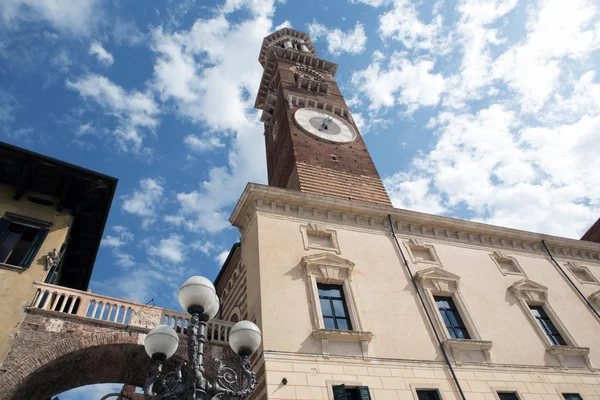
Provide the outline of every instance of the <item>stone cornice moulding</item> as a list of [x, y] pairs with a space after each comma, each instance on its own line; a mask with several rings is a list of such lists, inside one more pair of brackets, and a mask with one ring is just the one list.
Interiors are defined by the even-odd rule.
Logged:
[[572, 259], [600, 264], [600, 244], [596, 243], [530, 232], [441, 216], [437, 216], [388, 206], [349, 200], [330, 196], [308, 193], [250, 183], [246, 187], [231, 215], [230, 222], [243, 233], [249, 221], [260, 211], [295, 218], [389, 233], [390, 229], [387, 217], [390, 213], [398, 236], [415, 236], [433, 240], [459, 243], [472, 246], [479, 246], [540, 255], [547, 257], [540, 241], [545, 240], [555, 258], [567, 260]]
[[507, 289], [514, 293], [517, 298], [524, 300], [527, 304], [534, 305], [542, 305], [546, 303], [548, 298], [548, 288], [529, 279], [523, 279], [516, 282]]

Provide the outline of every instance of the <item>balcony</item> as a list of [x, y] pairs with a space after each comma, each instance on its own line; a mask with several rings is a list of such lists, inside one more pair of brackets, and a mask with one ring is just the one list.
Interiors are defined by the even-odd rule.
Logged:
[[[147, 331], [159, 324], [165, 324], [170, 326], [183, 336], [186, 332], [189, 325], [189, 314], [129, 301], [39, 282], [35, 282], [36, 293], [33, 302], [26, 308], [33, 313], [41, 313], [53, 315], [59, 318], [74, 319], [102, 325]], [[207, 338], [211, 342], [224, 344], [228, 342], [230, 329], [235, 323], [216, 319], [209, 321], [207, 325]]]

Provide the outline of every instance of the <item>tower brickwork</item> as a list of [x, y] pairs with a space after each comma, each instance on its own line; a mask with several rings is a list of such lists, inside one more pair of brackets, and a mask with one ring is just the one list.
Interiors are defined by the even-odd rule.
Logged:
[[335, 79], [338, 64], [318, 58], [310, 38], [305, 34], [285, 27], [264, 39], [259, 58], [264, 71], [255, 107], [263, 110], [261, 119], [265, 125], [265, 139], [269, 185], [283, 188], [387, 205], [392, 205], [376, 168]]

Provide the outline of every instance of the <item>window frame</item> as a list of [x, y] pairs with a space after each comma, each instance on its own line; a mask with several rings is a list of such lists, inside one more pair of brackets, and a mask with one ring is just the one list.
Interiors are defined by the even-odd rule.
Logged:
[[565, 400], [571, 400], [564, 396], [570, 396], [574, 395], [578, 396], [579, 400], [584, 400], [582, 395], [579, 393], [566, 393], [560, 392], [561, 397]]
[[496, 400], [502, 400], [500, 396], [501, 393], [513, 393], [517, 396], [517, 400], [521, 400], [522, 398], [519, 394], [518, 389], [517, 387], [509, 386], [503, 387], [505, 386], [501, 387], [492, 387], [490, 388], [492, 391]]
[[[566, 346], [568, 345], [566, 341], [559, 330], [554, 322], [550, 317], [546, 311], [543, 305], [531, 305], [530, 303], [529, 308], [538, 325], [544, 332], [554, 347], [555, 346]], [[538, 311], [539, 316], [533, 315], [534, 308]], [[553, 327], [557, 333], [551, 333]], [[554, 343], [555, 341], [560, 343]]]
[[[329, 318], [333, 319], [334, 324], [335, 328], [327, 328], [325, 329], [347, 330], [352, 331], [352, 322], [349, 313], [343, 286], [336, 284], [329, 284], [317, 282], [317, 288], [320, 302], [321, 312], [324, 319]], [[338, 300], [342, 302], [342, 305], [345, 316], [337, 317], [334, 304], [334, 300]], [[340, 294], [340, 297], [329, 296], [321, 294], [321, 290], [330, 290], [332, 289], [339, 290]], [[331, 310], [331, 316], [325, 316], [323, 311], [322, 300], [328, 300]], [[338, 319], [346, 321], [348, 329], [342, 329], [338, 327]], [[323, 319], [324, 326], [326, 325]]]
[[[442, 315], [442, 319], [450, 337], [454, 339], [458, 339], [471, 340], [471, 336], [453, 299], [451, 296], [444, 296], [434, 295], [434, 300], [439, 313]], [[451, 332], [458, 330], [466, 332], [466, 337], [461, 338], [453, 336]], [[449, 308], [445, 309], [440, 308], [439, 301], [444, 301], [448, 302]], [[451, 326], [447, 325], [452, 323], [450, 319], [455, 319], [457, 326]], [[452, 314], [452, 318], [449, 317], [445, 318], [443, 314], [448, 314], [448, 312]]]
[[418, 393], [420, 391], [437, 391], [440, 400], [444, 400], [442, 392], [441, 384], [417, 383], [410, 383], [409, 386], [414, 400], [419, 400]]
[[[363, 330], [359, 308], [357, 303], [356, 292], [352, 278], [355, 263], [330, 253], [319, 253], [302, 257], [300, 264], [305, 267], [309, 294], [309, 308], [313, 329], [312, 336], [316, 339], [321, 341], [323, 357], [329, 357], [328, 345], [329, 340], [351, 342], [360, 342], [363, 358], [368, 357], [368, 344], [372, 338], [373, 334]], [[325, 328], [320, 302], [317, 283], [332, 284], [342, 286], [349, 317], [353, 330], [331, 330]]]
[[0, 244], [2, 244], [10, 232], [12, 227], [16, 225], [26, 229], [29, 228], [37, 230], [34, 235], [29, 246], [21, 258], [18, 264], [7, 263], [16, 247], [21, 242], [22, 234], [20, 235], [19, 239], [11, 251], [7, 256], [6, 260], [0, 262], [0, 267], [7, 269], [17, 270], [22, 271], [28, 269], [36, 259], [42, 248], [50, 231], [51, 223], [44, 221], [15, 214], [10, 212], [6, 212], [0, 219], [0, 227], [5, 230], [1, 233]]
[[[517, 298], [517, 302], [528, 320], [544, 344], [546, 351], [555, 356], [562, 368], [566, 367], [564, 356], [581, 356], [588, 368], [592, 368], [589, 356], [589, 348], [579, 346], [550, 304], [548, 300], [548, 288], [529, 279], [522, 279], [511, 285], [508, 289]], [[565, 341], [566, 345], [554, 345], [538, 321], [533, 315], [529, 306], [540, 306], [553, 324], [556, 329]]]
[[[436, 266], [416, 272], [415, 277], [419, 283], [418, 288], [422, 291], [426, 307], [433, 317], [434, 328], [442, 340], [444, 347], [451, 350], [455, 362], [458, 366], [462, 364], [460, 352], [477, 350], [482, 351], [486, 363], [491, 363], [491, 359], [490, 350], [492, 346], [492, 341], [483, 340], [472, 317], [472, 315], [459, 289], [459, 276]], [[470, 339], [458, 339], [452, 338], [435, 301], [435, 296], [449, 297], [452, 299], [470, 337]]]

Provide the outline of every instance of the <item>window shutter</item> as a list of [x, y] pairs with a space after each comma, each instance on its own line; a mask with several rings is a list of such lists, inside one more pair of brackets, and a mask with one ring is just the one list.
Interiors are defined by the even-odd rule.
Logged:
[[369, 389], [367, 386], [358, 386], [357, 389], [361, 400], [371, 400]]
[[31, 246], [24, 256], [20, 263], [20, 266], [25, 267], [29, 267], [42, 244], [49, 231], [48, 229], [40, 229], [37, 234], [33, 241]]
[[341, 384], [343, 385], [333, 386], [333, 388], [334, 400], [345, 400], [347, 399], [346, 392], [346, 388], [344, 384]]
[[0, 244], [9, 230], [11, 225], [11, 221], [5, 218], [0, 218]]

